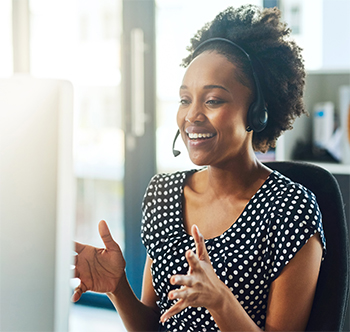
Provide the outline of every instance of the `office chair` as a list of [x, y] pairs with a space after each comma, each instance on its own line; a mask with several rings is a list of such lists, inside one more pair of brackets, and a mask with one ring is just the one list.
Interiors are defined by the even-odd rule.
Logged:
[[312, 191], [316, 196], [323, 218], [323, 224], [326, 240], [327, 252], [321, 267], [314, 300], [306, 331], [341, 331], [343, 327], [349, 298], [349, 245], [348, 228], [345, 216], [343, 199], [337, 182], [333, 176], [326, 170], [318, 166], [302, 162], [265, 162], [266, 166], [281, 173], [295, 182], [299, 183]]

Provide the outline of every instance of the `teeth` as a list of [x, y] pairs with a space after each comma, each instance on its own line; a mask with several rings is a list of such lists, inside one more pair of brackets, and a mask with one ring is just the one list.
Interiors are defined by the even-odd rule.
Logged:
[[210, 133], [189, 133], [188, 135], [190, 139], [205, 138], [210, 138], [214, 136], [214, 134]]

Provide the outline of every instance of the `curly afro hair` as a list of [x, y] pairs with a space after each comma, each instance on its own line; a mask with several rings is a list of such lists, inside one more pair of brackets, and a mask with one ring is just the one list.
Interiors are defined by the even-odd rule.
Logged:
[[228, 39], [239, 45], [249, 54], [258, 60], [261, 68], [257, 70], [261, 87], [269, 113], [269, 119], [266, 128], [260, 132], [253, 132], [253, 147], [255, 151], [265, 152], [271, 147], [275, 147], [277, 138], [285, 131], [291, 129], [295, 118], [306, 112], [303, 101], [303, 93], [305, 82], [305, 73], [304, 62], [301, 55], [301, 49], [290, 37], [290, 29], [280, 20], [281, 14], [277, 8], [268, 8], [262, 9], [252, 5], [246, 5], [238, 8], [230, 7], [216, 16], [212, 22], [206, 24], [191, 40], [191, 45], [186, 49], [191, 53], [182, 62], [182, 66], [187, 67], [194, 58], [204, 51], [214, 51], [225, 56], [238, 67], [240, 72], [235, 76], [241, 83], [249, 87], [254, 91], [255, 86], [248, 58], [238, 49], [228, 43], [217, 41], [210, 42], [195, 50], [200, 44], [209, 39], [218, 37]]

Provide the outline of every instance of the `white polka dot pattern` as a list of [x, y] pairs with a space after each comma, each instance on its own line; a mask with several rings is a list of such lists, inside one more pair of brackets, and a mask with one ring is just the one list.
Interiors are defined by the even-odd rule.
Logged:
[[[325, 243], [320, 212], [314, 194], [299, 184], [294, 183], [275, 170], [251, 199], [240, 216], [236, 221], [232, 220], [233, 225], [220, 236], [205, 241], [212, 265], [220, 280], [226, 284], [246, 311], [259, 327], [264, 329], [268, 295], [271, 282], [277, 278], [284, 267], [294, 256], [313, 234], [319, 232], [325, 249]], [[157, 175], [152, 179], [147, 189], [142, 206], [143, 216], [141, 231], [142, 240], [153, 263], [152, 270], [154, 288], [160, 299], [158, 305], [163, 313], [175, 303], [167, 298], [169, 291], [175, 288], [168, 281], [173, 274], [187, 274], [188, 264], [185, 258], [185, 252], [189, 249], [196, 250], [193, 238], [185, 231], [182, 214], [183, 187], [185, 179], [197, 170], [190, 171]], [[220, 331], [206, 308], [194, 308], [188, 307], [161, 326], [159, 331]]]

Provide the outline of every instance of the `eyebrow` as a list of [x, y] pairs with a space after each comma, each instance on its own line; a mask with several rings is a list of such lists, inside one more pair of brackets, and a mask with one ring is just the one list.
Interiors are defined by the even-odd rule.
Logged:
[[[206, 85], [202, 88], [207, 89], [221, 89], [226, 91], [229, 92], [226, 88], [220, 85]], [[185, 90], [189, 88], [185, 85], [181, 85], [180, 88], [180, 90]]]

